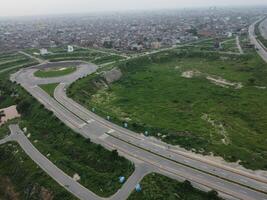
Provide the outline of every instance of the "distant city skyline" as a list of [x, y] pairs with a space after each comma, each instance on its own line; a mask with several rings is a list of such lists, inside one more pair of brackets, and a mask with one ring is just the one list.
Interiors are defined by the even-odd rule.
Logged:
[[7, 16], [18, 16], [41, 15], [59, 14], [76, 13], [83, 13], [98, 12], [113, 11], [136, 10], [144, 10], [167, 9], [173, 9], [193, 7], [225, 6], [238, 6], [267, 5], [267, 0], [249, 0], [245, 1], [241, 0], [215, 0], [217, 1], [211, 0], [23, 0], [19, 1], [15, 0], [5, 0], [1, 2], [0, 11], [0, 16], [4, 17]]

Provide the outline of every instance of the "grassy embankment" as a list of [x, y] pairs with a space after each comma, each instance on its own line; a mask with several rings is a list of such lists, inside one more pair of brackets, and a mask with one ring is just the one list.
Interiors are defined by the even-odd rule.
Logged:
[[[102, 79], [100, 75], [94, 74], [78, 81], [72, 85], [68, 91], [69, 96], [90, 109], [94, 107], [97, 113], [103, 116], [111, 116], [112, 121], [121, 125], [125, 122], [129, 122], [129, 128], [138, 132], [149, 130], [149, 134], [157, 137], [168, 143], [175, 144], [205, 154], [212, 152], [216, 155], [221, 156], [228, 161], [235, 162], [240, 160], [242, 165], [251, 169], [267, 169], [267, 154], [266, 141], [267, 119], [267, 108], [265, 104], [267, 97], [267, 92], [264, 88], [267, 84], [267, 64], [263, 62], [255, 52], [247, 55], [239, 56], [222, 55], [215, 53], [207, 53], [181, 50], [165, 52], [149, 57], [140, 58], [118, 64], [123, 73], [122, 78], [108, 87], [102, 87], [94, 83]], [[209, 76], [216, 79], [222, 78], [237, 85], [228, 87], [217, 85], [206, 78]], [[187, 71], [192, 71], [196, 74], [191, 78], [185, 78], [181, 75]], [[237, 90], [239, 82], [243, 87]]]
[[217, 196], [216, 192], [212, 191], [207, 193], [196, 189], [192, 187], [192, 185], [187, 181], [181, 183], [177, 181], [155, 173], [147, 175], [141, 182], [142, 191], [138, 192], [134, 191], [128, 199], [129, 200], [160, 200], [164, 199], [173, 200], [181, 199], [186, 200], [220, 200], [222, 199]]
[[[123, 58], [119, 55], [112, 55], [108, 52], [100, 52], [93, 49], [88, 49], [76, 48], [75, 47], [74, 52], [68, 53], [66, 48], [62, 47], [63, 48], [51, 48], [47, 50], [52, 53], [42, 56], [40, 55], [36, 57], [38, 57], [53, 62], [69, 60], [81, 60], [90, 62], [96, 64], [101, 64], [119, 60]], [[29, 49], [25, 51], [35, 56], [33, 52], [39, 53], [39, 49]]]
[[[188, 50], [192, 50], [192, 49], [196, 51], [196, 50], [203, 51], [212, 51], [216, 50], [214, 45], [215, 45], [216, 40], [213, 38], [209, 38], [211, 39], [204, 40], [197, 43], [186, 46], [184, 47], [188, 49]], [[220, 39], [220, 41], [222, 44], [222, 48], [220, 49], [218, 49], [218, 51], [227, 52], [238, 52], [237, 46], [236, 45], [236, 41], [234, 37], [230, 37], [232, 38], [224, 38]]]
[[[9, 73], [7, 73], [1, 74], [1, 80], [0, 78], [1, 94], [0, 107], [4, 107], [17, 104], [22, 117], [19, 121], [21, 127], [27, 127], [28, 131], [31, 135], [30, 139], [37, 149], [44, 155], [48, 156], [50, 160], [65, 172], [71, 176], [77, 173], [81, 178], [80, 182], [86, 187], [101, 196], [109, 196], [115, 193], [122, 185], [118, 182], [118, 177], [122, 175], [126, 177], [129, 177], [133, 171], [134, 167], [132, 163], [121, 157], [115, 152], [111, 152], [98, 145], [91, 143], [89, 139], [85, 139], [61, 123], [52, 113], [48, 111], [18, 85], [12, 84], [9, 80]], [[33, 183], [36, 180], [32, 179]]]
[[30, 66], [36, 64], [37, 64], [37, 62], [21, 54], [17, 53], [14, 53], [10, 54], [1, 54], [0, 57], [0, 74], [3, 73], [16, 69], [18, 69], [24, 67]]
[[222, 50], [228, 52], [232, 52], [239, 53], [239, 51], [236, 44], [236, 39], [234, 38], [232, 39], [230, 39], [226, 41], [223, 43], [222, 44]]
[[58, 85], [58, 83], [53, 83], [51, 84], [39, 85], [40, 89], [41, 88], [46, 92], [52, 97], [54, 97], [54, 93], [55, 89]]
[[[21, 68], [30, 66], [36, 64], [37, 64], [37, 62], [21, 54], [17, 53], [11, 53], [9, 54], [1, 54], [0, 57], [0, 108], [4, 108], [10, 106], [14, 104], [14, 100], [13, 102], [12, 97], [13, 96], [17, 93], [13, 89], [7, 90], [5, 89], [10, 86], [7, 82], [7, 78], [11, 72], [17, 70]], [[8, 127], [9, 126], [5, 125], [0, 128], [0, 139], [4, 137], [9, 133]], [[14, 120], [11, 122], [15, 122], [18, 120]]]
[[57, 183], [36, 165], [24, 152], [17, 143], [9, 143], [0, 146], [0, 199], [57, 199], [72, 200], [77, 199], [73, 195], [69, 193], [62, 187]]
[[47, 78], [63, 76], [68, 75], [76, 71], [77, 68], [75, 67], [66, 67], [68, 68], [59, 69], [61, 68], [57, 69], [41, 70], [36, 71], [34, 74], [36, 77], [44, 78]]

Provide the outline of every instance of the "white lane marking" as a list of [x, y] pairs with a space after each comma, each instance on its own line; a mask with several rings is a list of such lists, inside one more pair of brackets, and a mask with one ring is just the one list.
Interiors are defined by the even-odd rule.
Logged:
[[107, 132], [110, 134], [115, 132], [115, 130], [111, 129]]
[[247, 182], [249, 181], [242, 179], [239, 180], [242, 182], [248, 183]]
[[84, 123], [78, 126], [81, 128], [82, 128], [86, 125], [88, 124]]
[[89, 123], [89, 124], [95, 121], [94, 119], [91, 119], [86, 122]]
[[108, 137], [110, 136], [108, 135], [104, 133], [104, 134], [99, 137], [99, 139], [104, 140]]

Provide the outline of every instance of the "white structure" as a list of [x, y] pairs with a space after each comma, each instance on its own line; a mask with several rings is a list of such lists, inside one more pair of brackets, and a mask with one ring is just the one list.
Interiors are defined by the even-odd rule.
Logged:
[[73, 46], [68, 45], [68, 53], [70, 53], [74, 51], [74, 50]]
[[40, 48], [40, 53], [41, 55], [45, 55], [48, 54], [48, 50], [43, 48], [41, 50]]
[[233, 33], [231, 32], [227, 32], [226, 34], [228, 38], [232, 37], [233, 35]]

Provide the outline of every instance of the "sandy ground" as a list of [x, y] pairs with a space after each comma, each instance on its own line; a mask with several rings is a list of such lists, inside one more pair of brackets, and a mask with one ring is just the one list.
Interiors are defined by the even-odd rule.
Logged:
[[197, 76], [204, 75], [205, 75], [207, 80], [208, 80], [212, 83], [218, 86], [224, 87], [225, 88], [234, 87], [235, 89], [239, 89], [243, 88], [243, 87], [242, 83], [238, 82], [233, 82], [229, 81], [217, 76], [213, 76], [205, 73], [203, 73], [197, 70], [188, 70], [190, 71], [186, 71], [182, 72], [182, 77], [190, 79]]
[[187, 71], [183, 72], [181, 76], [185, 78], [194, 78], [192, 77], [197, 76], [201, 75], [201, 72], [200, 72], [196, 70], [189, 70], [191, 71]]
[[68, 68], [65, 67], [58, 69], [58, 71], [63, 71], [67, 69]]
[[227, 88], [232, 87], [234, 87], [236, 89], [241, 89], [243, 87], [242, 83], [232, 82], [226, 80], [220, 77], [215, 77], [217, 78], [210, 76], [205, 77], [210, 81], [216, 85]]
[[17, 111], [16, 106], [17, 105], [15, 105], [2, 109], [0, 109], [0, 113], [2, 111], [4, 111], [5, 116], [1, 118], [0, 126], [7, 122], [7, 121], [21, 116], [20, 115]]

